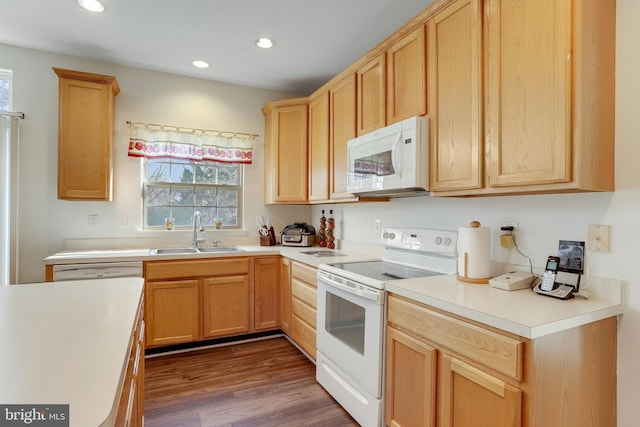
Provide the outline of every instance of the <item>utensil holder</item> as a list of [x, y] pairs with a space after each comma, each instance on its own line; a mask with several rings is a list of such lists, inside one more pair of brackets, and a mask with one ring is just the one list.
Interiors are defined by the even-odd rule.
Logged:
[[273, 227], [269, 227], [269, 231], [267, 236], [260, 236], [260, 246], [275, 246], [276, 244], [275, 232]]

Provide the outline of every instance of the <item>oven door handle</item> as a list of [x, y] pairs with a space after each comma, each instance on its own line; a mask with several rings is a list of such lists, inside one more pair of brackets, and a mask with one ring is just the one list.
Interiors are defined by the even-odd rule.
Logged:
[[348, 284], [342, 283], [335, 280], [329, 275], [319, 270], [318, 275], [318, 279], [328, 285], [346, 292], [350, 294], [365, 298], [374, 301], [379, 304], [383, 304], [384, 291], [371, 289], [348, 279], [342, 278], [342, 280]]

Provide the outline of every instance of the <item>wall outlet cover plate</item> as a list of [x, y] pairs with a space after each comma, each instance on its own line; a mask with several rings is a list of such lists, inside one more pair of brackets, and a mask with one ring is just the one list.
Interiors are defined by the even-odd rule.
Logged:
[[533, 280], [534, 276], [528, 272], [518, 271], [513, 271], [496, 277], [489, 280], [489, 285], [492, 287], [501, 289], [506, 290], [516, 290], [529, 288]]

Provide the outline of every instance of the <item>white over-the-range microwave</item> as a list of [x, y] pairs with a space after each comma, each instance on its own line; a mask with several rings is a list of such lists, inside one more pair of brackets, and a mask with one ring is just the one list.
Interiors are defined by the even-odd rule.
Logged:
[[348, 171], [347, 192], [368, 197], [379, 197], [386, 196], [397, 197], [410, 196], [427, 193], [429, 189], [429, 120], [427, 116], [415, 116], [358, 137], [348, 141]]

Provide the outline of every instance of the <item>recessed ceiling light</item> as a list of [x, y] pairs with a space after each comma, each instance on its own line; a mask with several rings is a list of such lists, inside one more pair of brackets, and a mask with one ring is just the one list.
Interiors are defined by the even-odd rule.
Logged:
[[265, 37], [260, 37], [255, 42], [258, 47], [266, 49], [272, 48], [275, 44], [275, 42], [273, 39]]
[[104, 11], [104, 7], [102, 3], [99, 2], [101, 1], [95, 0], [77, 0], [79, 5], [84, 8], [90, 11], [95, 12], [102, 12]]
[[192, 65], [198, 68], [207, 68], [211, 65], [207, 62], [202, 60], [194, 60], [193, 62], [192, 60]]

